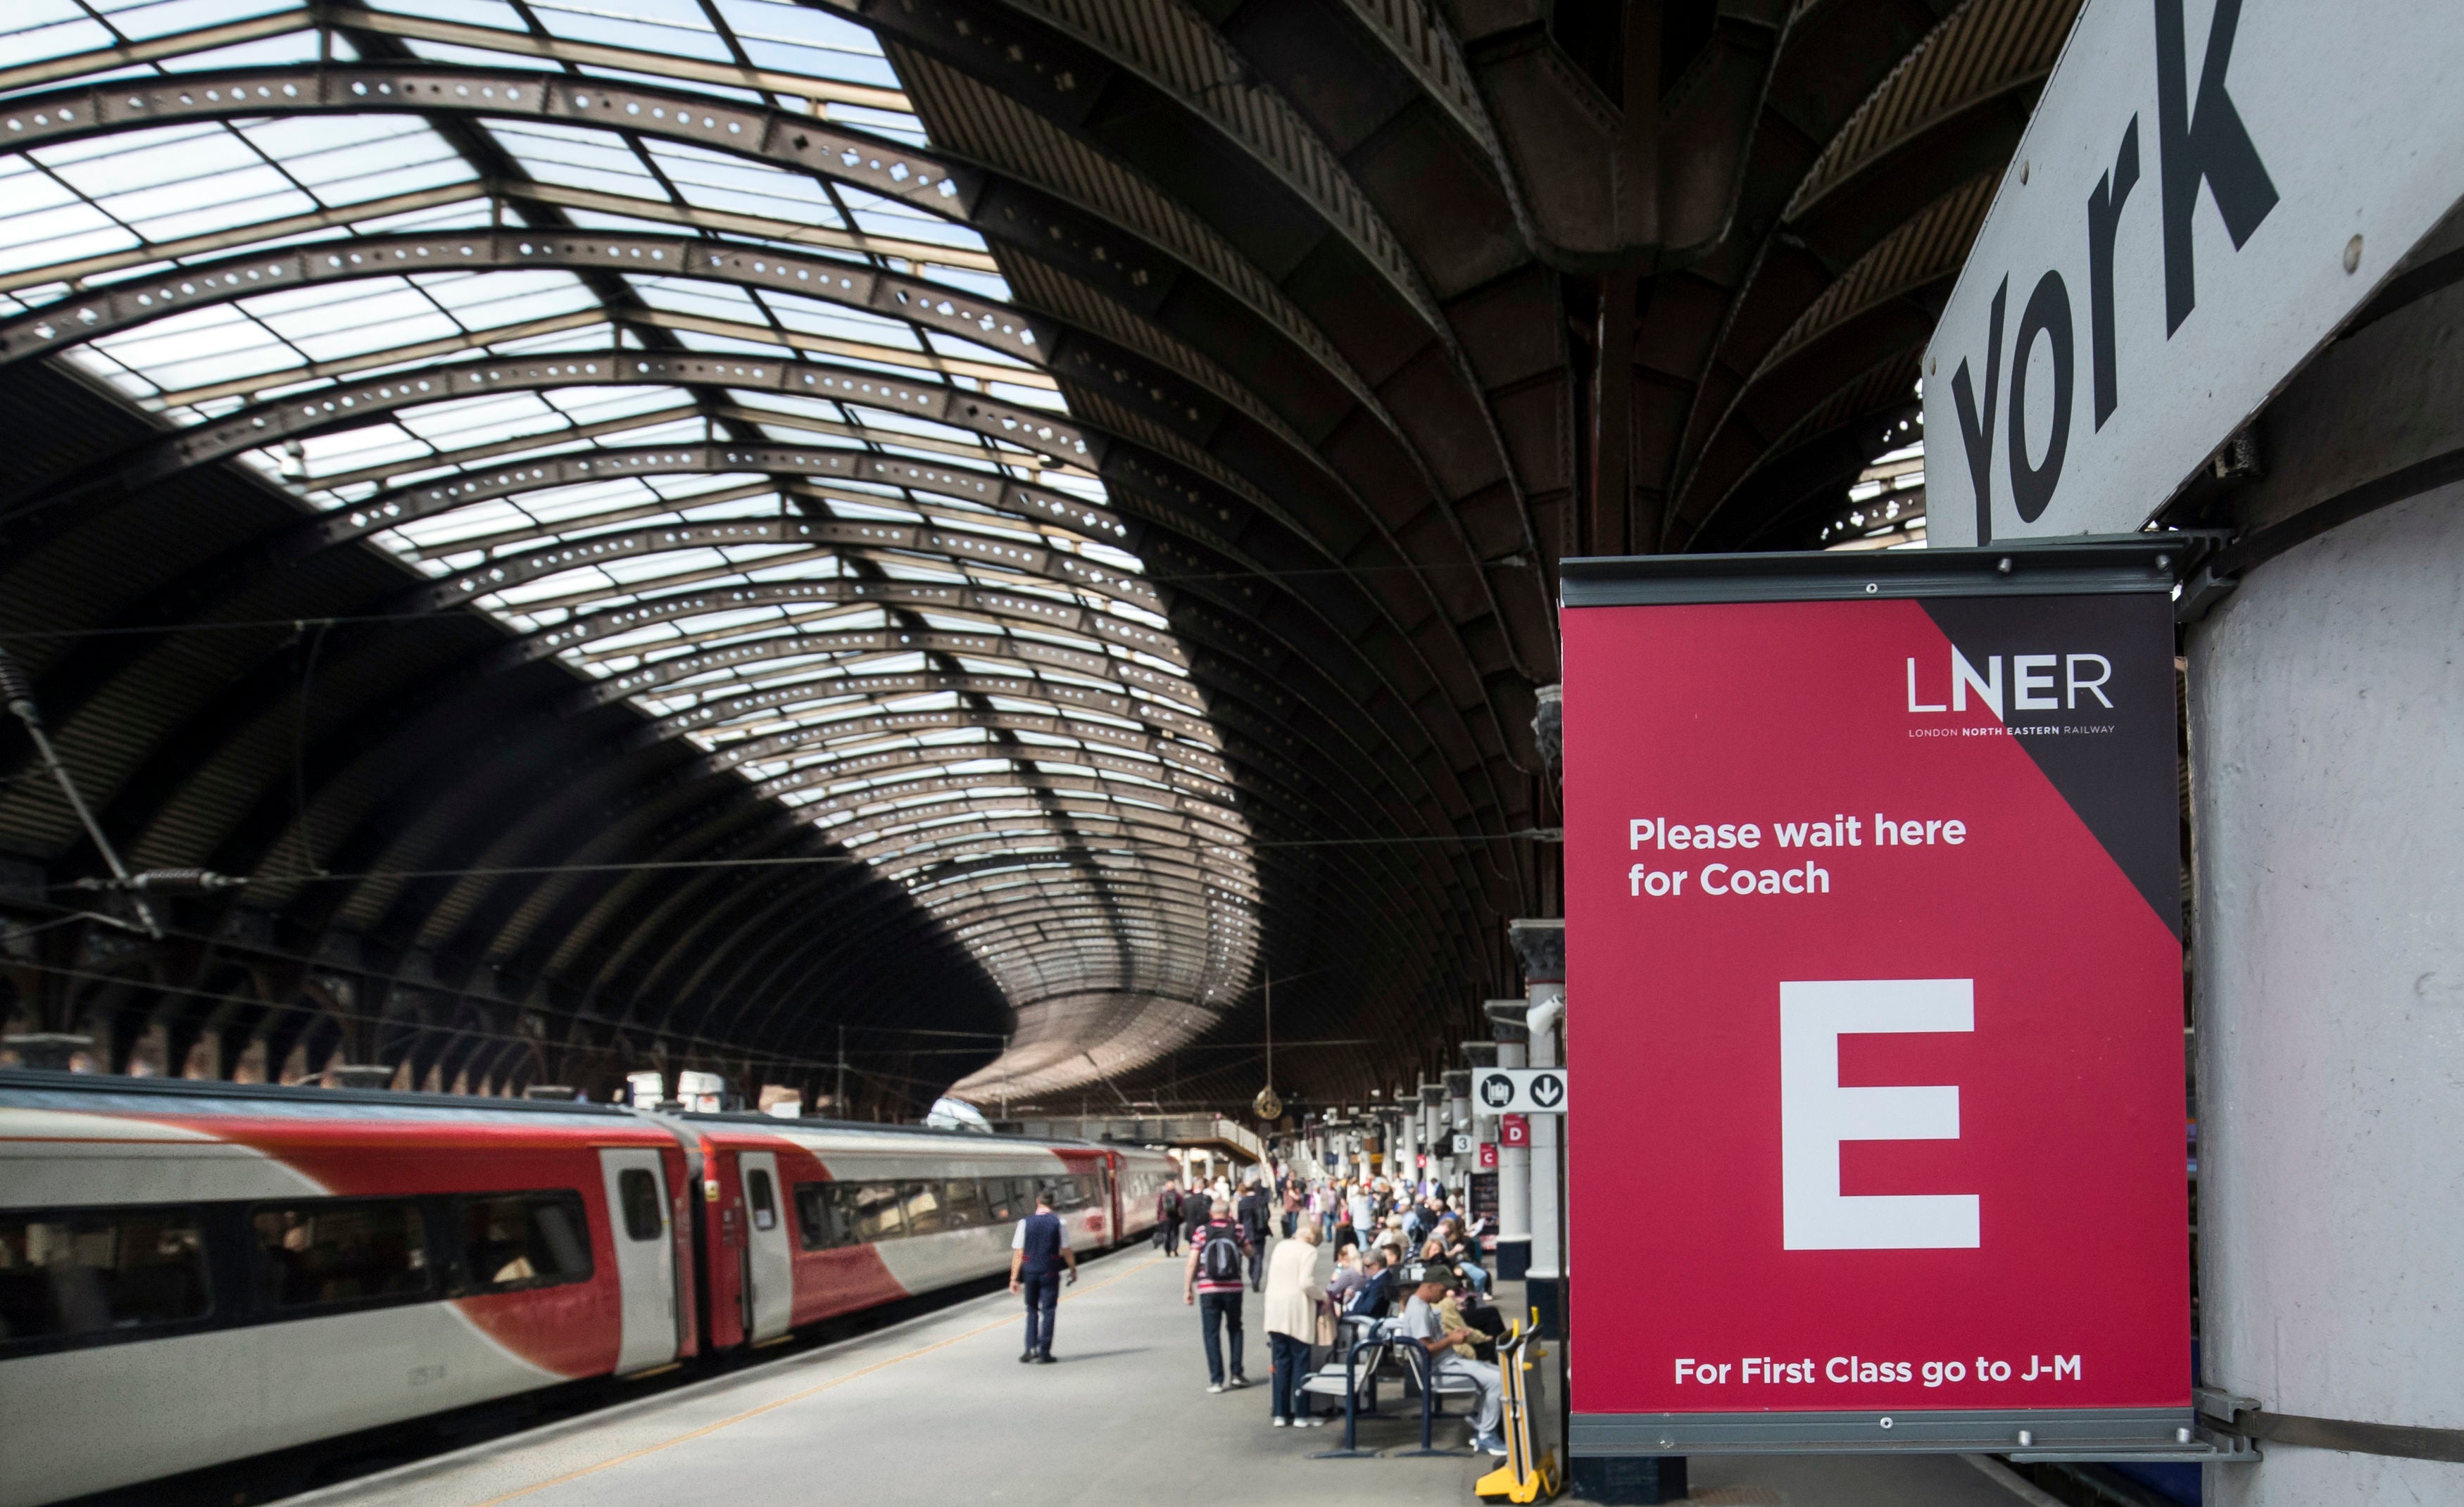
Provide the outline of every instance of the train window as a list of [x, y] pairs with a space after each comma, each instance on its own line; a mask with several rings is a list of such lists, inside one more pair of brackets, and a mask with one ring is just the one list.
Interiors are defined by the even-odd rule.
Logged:
[[419, 1206], [410, 1202], [362, 1202], [334, 1200], [261, 1209], [252, 1216], [259, 1253], [259, 1293], [268, 1306], [298, 1308], [425, 1296], [431, 1284]]
[[979, 1228], [987, 1222], [985, 1208], [979, 1186], [971, 1180], [952, 1180], [943, 1185], [945, 1229]]
[[1009, 1180], [1013, 1206], [1019, 1218], [1034, 1212], [1039, 1182], [1035, 1178], [1014, 1178]]
[[620, 1171], [619, 1195], [626, 1231], [629, 1238], [636, 1241], [656, 1239], [664, 1233], [665, 1225], [657, 1178], [649, 1170], [637, 1168]]
[[66, 1338], [177, 1323], [205, 1317], [212, 1306], [196, 1214], [185, 1209], [0, 1213], [0, 1348], [19, 1341]]
[[1005, 1223], [1023, 1216], [1032, 1210], [1018, 1207], [1012, 1195], [1010, 1181], [1003, 1179], [988, 1179], [981, 1184], [983, 1199], [991, 1222]]
[[580, 1195], [571, 1190], [473, 1196], [460, 1202], [463, 1237], [463, 1292], [498, 1292], [529, 1289], [587, 1280], [593, 1272], [586, 1217]]
[[869, 1182], [858, 1184], [832, 1184], [835, 1193], [851, 1200], [855, 1238], [860, 1243], [870, 1243], [898, 1237], [906, 1234], [905, 1218], [896, 1184], [885, 1182]]
[[937, 1233], [948, 1227], [941, 1198], [941, 1186], [937, 1183], [911, 1182], [901, 1185], [907, 1214], [907, 1234], [913, 1235]]
[[796, 1185], [793, 1190], [803, 1248], [808, 1251], [838, 1248], [855, 1243], [852, 1202], [835, 1195], [847, 1191], [847, 1185], [807, 1183]]
[[765, 1231], [776, 1228], [779, 1219], [773, 1181], [768, 1170], [754, 1168], [746, 1172], [747, 1196], [755, 1228]]

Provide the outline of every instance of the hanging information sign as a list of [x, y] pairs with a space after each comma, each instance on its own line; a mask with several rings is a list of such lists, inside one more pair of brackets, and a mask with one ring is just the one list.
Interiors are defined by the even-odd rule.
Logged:
[[1785, 1450], [2064, 1451], [2075, 1459], [2197, 1453], [2191, 1411], [2171, 544], [2147, 536], [2062, 548], [1565, 562], [1566, 866], [1571, 1049], [1586, 1062], [1587, 1095], [1568, 1115], [1571, 1260], [1578, 1269], [1623, 1272], [1614, 1300], [1573, 1308], [1572, 1448], [1577, 1456]]

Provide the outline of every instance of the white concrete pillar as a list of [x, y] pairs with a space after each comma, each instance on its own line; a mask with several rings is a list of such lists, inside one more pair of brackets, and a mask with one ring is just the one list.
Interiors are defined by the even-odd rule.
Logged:
[[[2263, 1461], [2208, 1468], [2205, 1499], [2218, 1507], [2325, 1507], [2464, 1498], [2464, 285], [2434, 278], [2431, 290], [2339, 339], [2289, 383], [2255, 426], [2262, 472], [2230, 499], [2249, 568], [2188, 635], [2195, 891], [2194, 948], [2203, 1381], [2258, 1403]], [[2423, 266], [2464, 247], [2464, 216], [2453, 217], [2408, 258]]]
[[[1531, 1168], [1530, 1147], [1505, 1146], [1497, 1117], [1489, 1116], [1487, 1137], [1499, 1145], [1499, 1226], [1496, 1251], [1498, 1278], [1518, 1281], [1524, 1278], [1529, 1266], [1532, 1238], [1530, 1180]], [[1496, 1046], [1498, 1067], [1527, 1066], [1527, 1049], [1521, 1023], [1526, 1002], [1522, 1000], [1488, 1001], [1485, 1009], [1502, 1036]]]
[[[1472, 1133], [1473, 1125], [1469, 1097], [1469, 1072], [1457, 1068], [1446, 1072], [1443, 1079], [1448, 1098], [1447, 1122], [1450, 1153], [1453, 1133]], [[1460, 1193], [1464, 1190], [1468, 1175], [1475, 1166], [1476, 1154], [1455, 1156], [1450, 1154], [1447, 1171], [1447, 1182], [1450, 1190]]]
[[[1541, 1334], [1562, 1335], [1564, 1268], [1563, 1256], [1562, 1154], [1563, 1115], [1536, 1114], [1531, 1117], [1529, 1192], [1531, 1252], [1526, 1285], [1529, 1300], [1538, 1313]], [[1565, 996], [1565, 923], [1561, 920], [1518, 920], [1509, 924], [1509, 934], [1519, 955], [1527, 982], [1528, 1066], [1563, 1067], [1560, 1046]]]
[[[2189, 637], [2189, 675], [2197, 893], [2196, 953], [2205, 1380], [2277, 1416], [2464, 1431], [2464, 486], [2450, 486], [2340, 527], [2255, 568]], [[2259, 1465], [2209, 1467], [2206, 1499], [2222, 1507], [2320, 1507], [2377, 1501], [2464, 1501], [2464, 1465], [2270, 1443]]]

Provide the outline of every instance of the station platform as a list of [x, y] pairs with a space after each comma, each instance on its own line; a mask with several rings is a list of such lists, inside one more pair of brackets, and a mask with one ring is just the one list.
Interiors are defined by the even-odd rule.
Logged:
[[[289, 1499], [295, 1507], [582, 1507], [607, 1502], [725, 1502], [731, 1507], [807, 1507], [815, 1501], [1000, 1502], [1008, 1507], [1221, 1507], [1222, 1502], [1339, 1500], [1347, 1507], [1473, 1503], [1472, 1483], [1494, 1465], [1487, 1456], [1312, 1459], [1342, 1441], [1340, 1422], [1306, 1431], [1269, 1428], [1266, 1343], [1251, 1303], [1247, 1388], [1209, 1394], [1196, 1315], [1181, 1302], [1178, 1264], [1142, 1247], [1086, 1261], [1078, 1285], [1064, 1290], [1053, 1366], [1017, 1365], [1022, 1326], [1017, 1300], [999, 1292], [844, 1342]], [[1692, 1463], [1694, 1500], [1742, 1507], [2014, 1507], [2021, 1499], [1954, 1455], [1888, 1459], [1700, 1457]], [[1384, 1450], [1417, 1446], [1417, 1412], [1362, 1431], [1363, 1447]], [[1465, 1426], [1441, 1419], [1436, 1442], [1460, 1447]]]

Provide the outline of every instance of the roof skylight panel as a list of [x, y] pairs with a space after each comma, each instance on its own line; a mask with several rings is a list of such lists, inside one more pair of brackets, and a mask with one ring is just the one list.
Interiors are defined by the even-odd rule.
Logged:
[[0, 195], [11, 207], [0, 221], [0, 273], [44, 268], [138, 246], [137, 235], [63, 186], [52, 181], [19, 159], [7, 164], [11, 170], [0, 173]]
[[525, 30], [522, 14], [504, 0], [363, 0], [370, 10], [519, 31]]
[[89, 347], [142, 377], [156, 390], [187, 387], [242, 376], [266, 373], [296, 366], [301, 356], [270, 329], [234, 305], [209, 305], [187, 310], [150, 324], [137, 326], [89, 342]]
[[70, 0], [12, 0], [6, 27], [0, 29], [0, 55], [15, 62], [30, 62], [110, 47], [117, 44], [118, 36]]

